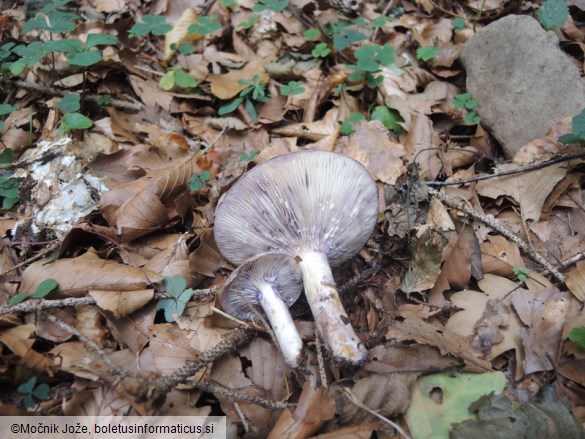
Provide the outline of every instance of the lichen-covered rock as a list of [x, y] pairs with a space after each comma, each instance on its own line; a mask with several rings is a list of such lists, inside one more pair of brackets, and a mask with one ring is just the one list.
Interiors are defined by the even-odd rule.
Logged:
[[536, 20], [528, 16], [510, 15], [492, 23], [479, 31], [467, 41], [461, 53], [461, 59], [467, 73], [467, 89], [478, 102], [476, 110], [484, 126], [489, 128], [501, 145], [507, 157], [512, 157], [519, 148], [531, 141], [545, 135], [549, 128], [562, 119], [576, 115], [581, 112], [585, 104], [585, 85], [578, 69], [560, 49], [558, 39], [554, 32], [544, 30]]

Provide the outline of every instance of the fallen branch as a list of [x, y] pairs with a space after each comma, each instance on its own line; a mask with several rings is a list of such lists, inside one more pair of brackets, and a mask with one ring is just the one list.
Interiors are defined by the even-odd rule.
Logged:
[[[76, 297], [54, 300], [50, 300], [42, 299], [38, 300], [32, 299], [25, 302], [14, 305], [6, 305], [0, 306], [0, 315], [11, 313], [22, 312], [28, 313], [45, 309], [66, 307], [86, 305], [95, 305], [96, 301], [92, 296], [85, 296], [83, 297]], [[195, 290], [194, 289], [191, 301], [196, 301], [204, 298], [213, 296], [218, 289], [216, 286], [211, 288]], [[167, 295], [160, 293], [156, 293], [154, 298], [157, 299], [169, 297]]]
[[513, 242], [526, 254], [533, 260], [545, 268], [555, 280], [561, 283], [565, 283], [565, 276], [561, 273], [541, 255], [533, 250], [525, 241], [507, 229], [495, 218], [491, 215], [484, 215], [476, 211], [463, 202], [457, 200], [431, 187], [427, 187], [428, 193], [440, 200], [443, 204], [460, 211], [472, 218], [479, 220], [490, 227], [504, 237]]

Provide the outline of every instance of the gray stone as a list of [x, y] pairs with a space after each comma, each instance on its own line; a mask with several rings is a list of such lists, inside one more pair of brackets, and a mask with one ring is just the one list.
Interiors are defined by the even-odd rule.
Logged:
[[579, 70], [560, 49], [558, 39], [554, 32], [546, 32], [536, 20], [528, 16], [511, 15], [492, 23], [479, 31], [465, 43], [461, 53], [461, 59], [467, 73], [467, 89], [478, 102], [476, 112], [481, 118], [482, 124], [490, 130], [503, 147], [505, 155], [509, 158], [523, 145], [546, 134], [549, 128], [564, 118], [578, 115], [585, 106], [585, 85]]

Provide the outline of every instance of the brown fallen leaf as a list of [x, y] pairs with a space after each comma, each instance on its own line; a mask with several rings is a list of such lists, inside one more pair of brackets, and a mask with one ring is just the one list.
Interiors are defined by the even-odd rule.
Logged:
[[570, 292], [581, 302], [585, 302], [585, 261], [578, 261], [574, 268], [569, 271], [566, 276], [566, 285]]
[[373, 348], [368, 351], [368, 361], [361, 367], [365, 371], [382, 374], [394, 372], [404, 372], [408, 371], [424, 373], [443, 370], [463, 364], [459, 359], [442, 356], [436, 347], [424, 344], [402, 345], [391, 345], [387, 346], [382, 344]]
[[283, 410], [279, 419], [270, 432], [267, 439], [300, 439], [308, 437], [315, 432], [327, 421], [333, 418], [335, 414], [335, 404], [327, 388], [321, 387], [316, 387], [308, 381], [304, 386], [297, 406], [294, 413], [288, 408]]
[[[418, 374], [412, 373], [393, 373], [389, 374], [374, 374], [357, 380], [351, 387], [350, 391], [354, 398], [373, 411], [386, 418], [390, 418], [404, 413], [410, 404], [411, 394], [411, 387], [417, 379]], [[342, 382], [331, 386], [332, 391], [336, 398], [337, 411], [340, 415], [339, 423], [344, 424], [357, 424], [370, 423], [377, 419], [374, 415], [358, 406], [344, 394]]]
[[162, 275], [143, 269], [139, 269], [110, 260], [102, 260], [94, 253], [88, 252], [78, 257], [59, 259], [53, 262], [38, 261], [27, 267], [23, 273], [20, 291], [30, 293], [34, 292], [39, 284], [47, 279], [53, 279], [57, 281], [58, 289], [50, 295], [57, 297], [70, 296], [83, 296], [89, 289], [119, 291], [144, 290], [149, 284], [162, 281]]
[[482, 266], [484, 273], [489, 273], [509, 277], [514, 276], [514, 268], [523, 269], [525, 265], [519, 250], [518, 246], [514, 243], [499, 235], [490, 235], [484, 243], [480, 244], [482, 258]]
[[21, 359], [21, 365], [38, 373], [47, 373], [51, 374], [50, 370], [51, 366], [51, 360], [46, 356], [31, 348], [36, 341], [31, 337], [35, 330], [35, 326], [31, 324], [27, 324], [7, 329], [0, 331], [0, 344], [2, 344], [8, 349]]
[[111, 226], [115, 226], [122, 242], [127, 242], [157, 230], [166, 225], [171, 221], [173, 214], [173, 202], [179, 198], [181, 194], [187, 191], [187, 181], [198, 169], [194, 155], [180, 160], [175, 161], [166, 167], [150, 172], [140, 179], [120, 185], [102, 195], [99, 205], [103, 215]]
[[96, 301], [97, 306], [105, 310], [112, 312], [115, 317], [118, 318], [125, 316], [139, 309], [151, 300], [154, 296], [154, 289], [144, 289], [146, 290], [125, 291], [89, 290], [88, 292]]
[[481, 371], [488, 371], [492, 369], [490, 363], [482, 359], [480, 354], [471, 347], [469, 339], [454, 332], [449, 331], [445, 329], [441, 330], [422, 320], [415, 317], [411, 317], [402, 322], [395, 321], [386, 333], [386, 339], [394, 339], [398, 341], [413, 340], [419, 343], [438, 347], [443, 355], [453, 355], [464, 360], [469, 369]]

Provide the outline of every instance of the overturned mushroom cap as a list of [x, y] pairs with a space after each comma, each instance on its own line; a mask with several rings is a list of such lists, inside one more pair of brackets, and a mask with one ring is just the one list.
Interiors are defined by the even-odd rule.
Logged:
[[284, 253], [266, 252], [255, 256], [247, 260], [235, 270], [231, 274], [225, 282], [221, 292], [221, 307], [228, 313], [242, 320], [257, 320], [257, 315], [255, 311], [261, 310], [260, 304], [264, 286], [269, 285], [280, 298], [288, 308], [297, 300], [301, 293], [303, 285], [300, 269], [294, 259]]
[[278, 344], [285, 360], [291, 367], [297, 367], [302, 356], [303, 344], [288, 309], [299, 296], [303, 286], [301, 272], [297, 263], [292, 257], [282, 253], [269, 252], [258, 255], [247, 260], [231, 274], [224, 285], [221, 295], [221, 304], [223, 309], [229, 313], [241, 319], [252, 320], [256, 319], [260, 307], [269, 321]]
[[269, 251], [283, 251], [293, 256], [312, 251], [324, 252], [331, 266], [338, 266], [354, 255], [364, 246], [372, 232], [377, 218], [377, 189], [374, 181], [366, 169], [358, 162], [344, 155], [321, 151], [302, 151], [279, 156], [255, 167], [240, 178], [221, 201], [216, 212], [214, 232], [218, 248], [227, 259], [237, 264], [258, 253]]

